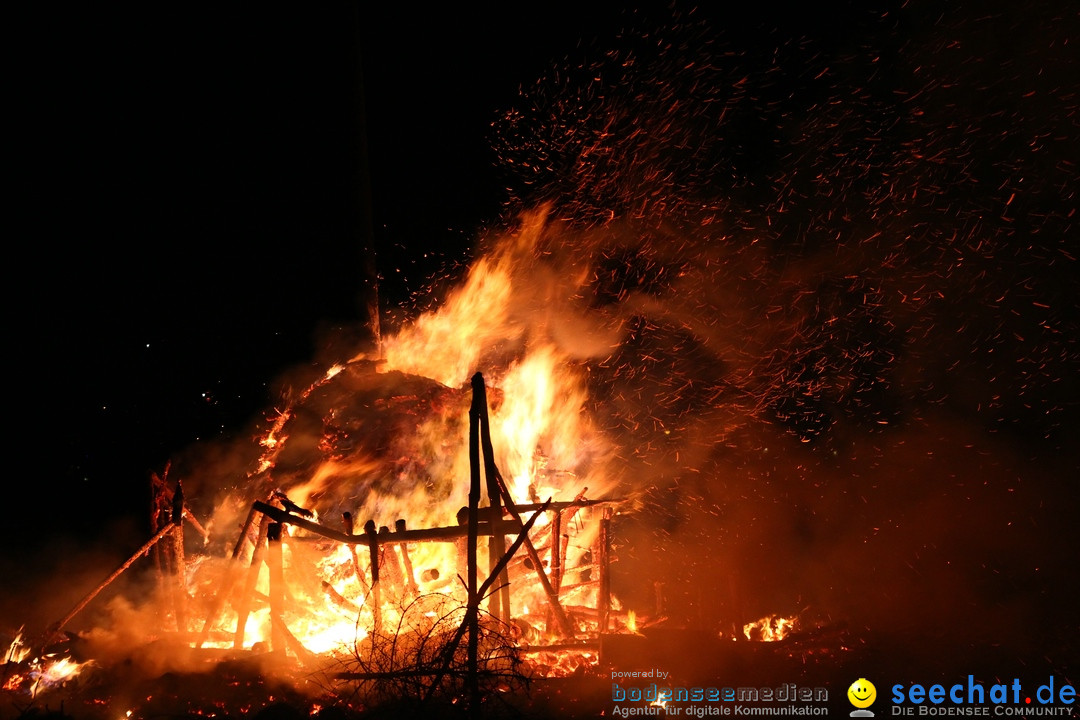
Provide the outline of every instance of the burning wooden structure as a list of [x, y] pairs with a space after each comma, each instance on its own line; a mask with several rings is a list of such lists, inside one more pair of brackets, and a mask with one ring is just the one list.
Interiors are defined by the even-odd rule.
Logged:
[[[469, 413], [469, 503], [458, 512], [458, 525], [410, 529], [405, 518], [381, 527], [371, 518], [358, 528], [350, 511], [343, 512], [340, 527], [330, 527], [279, 489], [252, 503], [227, 560], [218, 559], [211, 583], [205, 581], [207, 558], [184, 553], [185, 524], [207, 539], [209, 533], [187, 508], [182, 485], [154, 475], [153, 537], [51, 627], [45, 645], [64, 641], [63, 629], [102, 591], [141, 558], [153, 552], [169, 635], [207, 661], [256, 654], [324, 673], [340, 681], [386, 681], [403, 676], [424, 678], [416, 685], [430, 696], [450, 672], [477, 703], [484, 637], [497, 636], [517, 656], [543, 657], [530, 671], [554, 675], [596, 662], [600, 635], [609, 629], [612, 617], [610, 524], [616, 500], [586, 498], [584, 491], [571, 499], [521, 503], [515, 500], [495, 461], [485, 383], [479, 372], [472, 378], [472, 401]], [[382, 667], [378, 663], [380, 637], [399, 642], [404, 632], [436, 632], [441, 633], [438, 652], [421, 665]], [[568, 558], [572, 526], [592, 525], [591, 545], [574, 560]], [[453, 608], [420, 628], [404, 620], [409, 608], [430, 608], [437, 604]], [[305, 609], [321, 602], [324, 614], [338, 619], [319, 625]], [[5, 681], [14, 690], [19, 682], [11, 672]], [[574, 658], [565, 668], [551, 658]]]
[[[473, 379], [473, 400], [470, 412], [470, 504], [458, 513], [459, 525], [409, 530], [406, 519], [397, 519], [393, 530], [369, 519], [358, 533], [350, 512], [343, 513], [341, 530], [313, 521], [312, 514], [277, 492], [271, 501], [254, 501], [231, 555], [231, 565], [193, 643], [198, 648], [212, 641], [226, 603], [233, 604], [236, 615], [231, 643], [235, 649], [246, 647], [248, 617], [261, 565], [269, 567], [268, 605], [271, 629], [270, 648], [284, 653], [304, 646], [290, 631], [283, 617], [285, 590], [282, 546], [319, 545], [324, 552], [332, 548], [345, 551], [348, 561], [343, 568], [358, 593], [347, 593], [326, 578], [319, 581], [327, 603], [350, 613], [366, 610], [373, 629], [383, 625], [383, 604], [423, 594], [423, 585], [446, 579], [445, 568], [417, 568], [413, 560], [417, 547], [434, 544], [447, 546], [460, 578], [462, 565], [467, 566], [467, 606], [476, 612], [485, 598], [489, 615], [508, 625], [514, 621], [509, 568], [513, 563], [516, 584], [528, 585], [531, 579], [540, 590], [550, 618], [550, 632], [543, 634], [563, 641], [605, 631], [611, 606], [609, 532], [599, 529], [595, 546], [587, 553], [589, 578], [566, 584], [567, 538], [562, 529], [585, 508], [601, 508], [600, 528], [610, 525], [611, 501], [577, 498], [567, 501], [522, 504], [515, 502], [494, 460], [484, 381], [478, 373]], [[595, 585], [596, 607], [565, 607], [564, 591]], [[487, 580], [480, 580], [478, 554], [480, 538], [486, 538]], [[543, 532], [533, 528], [543, 516], [548, 516]], [[523, 549], [525, 558], [514, 561], [518, 549]], [[486, 507], [480, 507], [482, 491], [486, 491]], [[517, 538], [507, 547], [507, 536]]]

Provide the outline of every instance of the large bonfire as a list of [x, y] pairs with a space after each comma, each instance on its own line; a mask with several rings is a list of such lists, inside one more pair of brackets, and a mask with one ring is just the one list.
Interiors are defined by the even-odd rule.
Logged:
[[[250, 479], [217, 502], [211, 528], [237, 528], [254, 500], [265, 499], [283, 508], [338, 527], [347, 515], [357, 534], [369, 520], [384, 530], [449, 528], [464, 524], [470, 486], [470, 374], [483, 367], [492, 386], [489, 428], [497, 466], [505, 480], [507, 501], [534, 511], [539, 502], [552, 499], [556, 508], [569, 510], [559, 523], [560, 543], [553, 542], [549, 513], [537, 517], [534, 534], [544, 527], [544, 574], [591, 564], [596, 528], [591, 498], [606, 498], [616, 485], [606, 443], [587, 415], [583, 375], [538, 325], [509, 313], [511, 287], [520, 285], [541, 240], [546, 219], [541, 212], [527, 219], [493, 255], [475, 264], [462, 287], [439, 310], [423, 316], [408, 329], [385, 340], [382, 355], [364, 354], [331, 368], [275, 419], [260, 443], [264, 450]], [[331, 554], [316, 546], [312, 564], [321, 568], [295, 614], [296, 639], [310, 651], [350, 650], [375, 627], [395, 627], [401, 619], [372, 603], [370, 560], [359, 561], [355, 547], [339, 543]], [[416, 595], [443, 594], [464, 600], [462, 537], [460, 541], [403, 543], [383, 552], [382, 601], [399, 606]], [[511, 583], [509, 614], [549, 641], [545, 617], [550, 611], [539, 583], [519, 580]], [[583, 570], [592, 580], [577, 583], [577, 596], [565, 596], [561, 602], [584, 607], [596, 605], [596, 573]], [[272, 624], [267, 615], [249, 617], [247, 643], [270, 639]], [[222, 629], [232, 632], [236, 619], [227, 618]], [[484, 567], [498, 559], [482, 557]]]

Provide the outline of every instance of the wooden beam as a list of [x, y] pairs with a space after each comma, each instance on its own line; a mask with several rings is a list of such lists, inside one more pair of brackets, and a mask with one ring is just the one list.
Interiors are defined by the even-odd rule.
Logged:
[[610, 608], [610, 535], [611, 515], [610, 508], [605, 508], [600, 521], [598, 541], [599, 585], [598, 609], [599, 617], [599, 633], [607, 633]]
[[378, 536], [374, 520], [368, 520], [365, 524], [364, 528], [369, 550], [371, 582], [371, 588], [369, 595], [373, 617], [373, 628], [376, 635], [381, 632], [381, 592], [379, 583], [380, 579], [379, 547]]
[[[346, 544], [370, 544], [366, 534], [357, 535], [344, 533], [295, 515], [261, 501], [252, 504], [255, 509], [277, 522], [294, 525], [331, 540]], [[378, 545], [431, 541], [452, 542], [468, 535], [468, 525], [394, 532], [377, 536]], [[496, 533], [507, 534], [516, 534], [521, 532], [521, 523], [504, 520], [493, 523], [489, 522], [478, 522], [477, 534], [485, 536]]]
[[58, 622], [50, 630], [46, 644], [62, 631], [64, 627], [100, 593], [126, 570], [140, 557], [146, 553], [174, 529], [171, 524], [167, 524], [158, 531], [150, 540], [137, 550], [134, 554], [88, 594], [78, 603]]
[[267, 539], [267, 563], [269, 567], [269, 589], [272, 650], [282, 656], [286, 654], [286, 634], [283, 630], [283, 618], [285, 598], [285, 593], [283, 567], [283, 556], [281, 540], [283, 526], [279, 523], [271, 523], [268, 528]]

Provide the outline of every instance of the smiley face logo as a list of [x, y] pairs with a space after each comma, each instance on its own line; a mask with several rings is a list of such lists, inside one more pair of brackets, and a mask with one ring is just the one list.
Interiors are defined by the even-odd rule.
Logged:
[[864, 709], [872, 705], [876, 698], [876, 688], [872, 683], [864, 678], [861, 678], [856, 681], [848, 688], [847, 695], [849, 700], [853, 706], [860, 709]]

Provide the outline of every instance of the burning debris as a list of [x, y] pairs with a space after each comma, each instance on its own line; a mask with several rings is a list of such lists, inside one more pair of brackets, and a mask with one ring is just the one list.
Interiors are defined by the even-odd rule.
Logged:
[[747, 640], [770, 641], [777, 641], [782, 640], [795, 630], [797, 623], [797, 618], [788, 618], [770, 615], [743, 626], [743, 632]]

